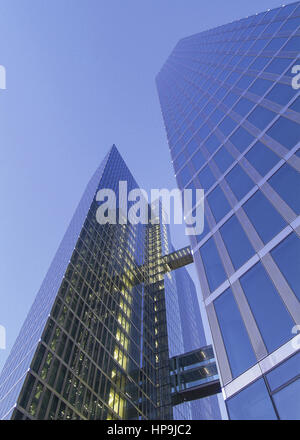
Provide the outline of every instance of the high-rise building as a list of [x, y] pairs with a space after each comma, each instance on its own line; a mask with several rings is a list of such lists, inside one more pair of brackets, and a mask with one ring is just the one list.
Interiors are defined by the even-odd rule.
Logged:
[[[196, 293], [192, 280], [183, 266], [193, 261], [189, 247], [175, 252], [171, 244], [168, 225], [162, 223], [163, 213], [160, 205], [157, 223], [133, 224], [124, 220], [128, 212], [124, 211], [124, 195], [119, 189], [119, 181], [126, 181], [128, 192], [139, 187], [117, 149], [113, 146], [89, 183], [4, 367], [0, 377], [0, 419], [102, 419], [107, 420], [132, 419], [190, 419], [201, 413], [202, 401], [185, 402], [177, 392], [176, 402], [171, 400], [177, 386], [175, 369], [171, 372], [172, 357], [177, 356], [188, 350], [194, 350], [205, 344], [199, 332], [199, 311]], [[115, 214], [122, 217], [122, 222], [100, 224], [96, 217], [100, 204], [96, 196], [100, 188], [114, 190], [117, 201]], [[204, 399], [202, 414], [218, 416], [218, 407], [211, 407], [216, 402]], [[212, 376], [216, 375], [207, 346], [198, 353], [203, 365], [209, 359]], [[187, 325], [179, 307], [186, 297], [185, 311], [191, 320]], [[196, 369], [197, 383], [205, 381], [207, 371]], [[185, 387], [195, 380], [195, 374], [190, 379], [182, 372]], [[128, 201], [128, 210], [132, 207]]]
[[216, 355], [224, 399], [230, 419], [300, 419], [300, 355], [299, 351], [300, 309], [300, 240], [299, 196], [300, 178], [300, 99], [299, 95], [300, 49], [300, 3], [297, 2], [248, 17], [180, 40], [157, 76], [157, 86], [173, 165], [179, 188], [203, 188], [205, 192], [205, 221], [203, 233], [190, 239]]

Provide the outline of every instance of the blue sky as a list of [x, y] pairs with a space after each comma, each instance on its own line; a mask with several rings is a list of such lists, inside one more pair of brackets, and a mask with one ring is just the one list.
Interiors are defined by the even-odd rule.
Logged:
[[[180, 38], [280, 5], [279, 1], [252, 0], [248, 2], [235, 0], [77, 0], [0, 0], [0, 64], [5, 66], [7, 73], [7, 91], [0, 90], [0, 198], [2, 206], [0, 220], [0, 324], [7, 328], [7, 350], [0, 350], [0, 370], [5, 360], [31, 305], [88, 180], [111, 145], [115, 143], [140, 185], [146, 189], [176, 186], [165, 135], [154, 79], [168, 55]], [[177, 247], [189, 244], [182, 227], [177, 226], [173, 234], [173, 242]]]

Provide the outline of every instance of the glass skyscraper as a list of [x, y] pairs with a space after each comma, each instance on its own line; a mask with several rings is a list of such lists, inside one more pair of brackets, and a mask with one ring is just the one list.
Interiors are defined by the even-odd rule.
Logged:
[[[192, 281], [179, 258], [192, 260], [189, 248], [175, 252], [171, 243], [168, 226], [162, 222], [163, 213], [160, 205], [158, 222], [153, 224], [99, 224], [95, 218], [99, 204], [95, 196], [100, 188], [113, 189], [119, 201], [119, 181], [127, 181], [128, 191], [138, 188], [137, 184], [117, 149], [113, 146], [88, 184], [71, 222], [4, 367], [0, 377], [0, 419], [101, 419], [105, 420], [188, 419], [195, 417], [219, 417], [218, 407], [212, 396], [202, 401], [186, 402], [173, 406], [171, 394], [170, 358], [203, 344], [196, 291]], [[121, 216], [128, 215], [116, 204], [116, 211]], [[177, 263], [178, 268], [172, 267], [168, 258]], [[185, 302], [185, 312], [179, 310]]]
[[300, 70], [300, 2], [290, 4], [230, 23], [180, 40], [157, 76], [157, 86], [173, 165], [179, 188], [205, 188], [205, 225], [202, 235], [191, 236], [191, 243], [216, 354], [223, 394], [230, 419], [300, 419], [300, 346], [298, 333], [300, 329], [300, 220], [299, 216], [300, 202], [299, 192], [300, 184], [300, 99], [299, 94], [300, 82], [296, 75]]

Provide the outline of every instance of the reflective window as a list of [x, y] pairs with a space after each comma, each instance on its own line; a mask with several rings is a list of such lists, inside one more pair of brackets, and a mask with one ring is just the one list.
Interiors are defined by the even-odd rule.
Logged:
[[213, 236], [200, 248], [200, 252], [205, 270], [208, 283], [211, 291], [214, 291], [218, 286], [224, 282], [227, 277], [214, 241]]
[[278, 156], [272, 151], [262, 143], [258, 141], [249, 151], [245, 156], [247, 160], [251, 163], [256, 170], [263, 176], [269, 172], [275, 165], [280, 160]]
[[192, 157], [191, 161], [196, 171], [200, 168], [202, 167], [202, 166], [206, 161], [201, 151], [200, 150]]
[[216, 179], [215, 178], [213, 175], [213, 174], [208, 165], [203, 168], [203, 169], [198, 175], [201, 185], [204, 190], [208, 190], [215, 182]]
[[243, 116], [244, 116], [252, 109], [255, 104], [255, 103], [245, 98], [241, 98], [234, 108], [232, 109], [236, 112]]
[[291, 59], [287, 58], [276, 58], [266, 67], [265, 71], [268, 72], [273, 73], [280, 74], [288, 67], [291, 62]]
[[267, 132], [267, 135], [271, 136], [274, 139], [288, 149], [293, 148], [300, 139], [300, 124], [299, 124], [284, 117], [280, 117]]
[[264, 195], [261, 191], [257, 191], [243, 206], [243, 208], [264, 243], [266, 243], [269, 241], [283, 229], [287, 224], [278, 212]]
[[[273, 38], [269, 43], [264, 49], [264, 51], [273, 51], [275, 52], [283, 46], [283, 45], [287, 40], [287, 38]], [[284, 50], [286, 50], [285, 47]]]
[[293, 168], [287, 164], [284, 164], [268, 181], [268, 182], [286, 203], [294, 210], [296, 214], [299, 214], [300, 208], [300, 199], [299, 194], [300, 180], [300, 176], [298, 172]]
[[293, 36], [288, 42], [283, 49], [283, 50], [288, 51], [294, 51], [299, 52], [300, 42], [300, 37], [298, 36]]
[[254, 185], [253, 181], [250, 178], [242, 168], [241, 166], [237, 164], [228, 174], [226, 177], [226, 180], [229, 184], [231, 188], [238, 200], [241, 200], [250, 190]]
[[273, 395], [274, 400], [280, 419], [285, 420], [300, 420], [300, 398], [299, 400], [300, 392], [300, 378], [289, 385]]
[[292, 233], [284, 240], [271, 251], [271, 255], [275, 261], [284, 276], [292, 289], [300, 301], [300, 286], [299, 279], [300, 257], [300, 240], [296, 234]]
[[189, 142], [186, 147], [186, 151], [188, 156], [192, 154], [193, 154], [194, 151], [198, 148], [199, 144], [199, 142], [195, 139], [197, 138], [192, 138]]
[[294, 110], [295, 111], [300, 113], [300, 97], [298, 97], [290, 107], [290, 109]]
[[214, 158], [213, 158], [221, 172], [224, 173], [229, 167], [233, 162], [234, 160], [233, 158], [224, 146], [222, 147], [221, 147], [219, 151], [215, 154]]
[[254, 137], [246, 130], [242, 127], [240, 127], [230, 138], [230, 140], [240, 152], [243, 152], [250, 144], [254, 139]]
[[223, 340], [226, 350], [228, 359], [233, 377], [237, 377], [256, 363], [256, 358], [253, 351], [251, 343], [239, 310], [235, 300], [231, 289], [229, 288], [214, 301], [214, 306]]
[[214, 134], [212, 134], [205, 142], [205, 144], [204, 144], [208, 151], [212, 154], [215, 152], [220, 145], [220, 142]]
[[224, 134], [224, 135], [228, 136], [233, 130], [236, 127], [237, 123], [232, 119], [228, 116], [220, 123], [219, 128]]
[[276, 115], [275, 113], [261, 106], [257, 106], [251, 114], [247, 118], [249, 122], [250, 122], [262, 130], [269, 124]]
[[217, 186], [207, 197], [208, 202], [215, 219], [217, 224], [230, 210], [230, 206], [220, 186]]
[[254, 79], [254, 77], [246, 75], [244, 75], [238, 82], [236, 85], [236, 87], [238, 87], [243, 90], [247, 89], [250, 84], [251, 84]]
[[271, 371], [266, 375], [269, 385], [272, 391], [281, 386], [298, 375], [300, 374], [300, 351], [294, 355], [287, 360]]
[[259, 79], [256, 80], [251, 87], [250, 86], [249, 92], [255, 93], [255, 94], [260, 96], [264, 94], [273, 84], [272, 82], [264, 79], [259, 78]]
[[188, 182], [191, 178], [192, 177], [188, 166], [185, 166], [179, 174], [179, 177], [182, 187], [185, 187]]
[[277, 419], [270, 397], [263, 379], [259, 379], [240, 392], [238, 394], [227, 400], [227, 406], [230, 418], [234, 420], [273, 420]]
[[273, 351], [291, 339], [292, 335], [291, 330], [294, 323], [285, 306], [274, 286], [264, 269], [261, 263], [258, 263], [239, 279], [263, 339], [269, 352]]
[[266, 98], [277, 103], [281, 105], [286, 105], [295, 94], [297, 92], [289, 85], [278, 83], [272, 89], [267, 95]]
[[220, 229], [221, 234], [231, 259], [234, 267], [236, 270], [240, 267], [249, 259], [253, 256], [254, 250], [236, 216], [234, 214]]

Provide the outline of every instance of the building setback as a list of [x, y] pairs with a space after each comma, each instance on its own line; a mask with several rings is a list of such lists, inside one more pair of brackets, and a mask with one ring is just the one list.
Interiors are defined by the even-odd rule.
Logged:
[[297, 334], [300, 322], [300, 243], [299, 239], [300, 227], [299, 211], [300, 163], [299, 145], [300, 135], [300, 111], [299, 80], [295, 75], [300, 72], [300, 2], [290, 4], [230, 23], [180, 40], [157, 76], [157, 86], [173, 165], [179, 188], [205, 188], [205, 225], [202, 235], [191, 236], [191, 243], [213, 341], [223, 393], [230, 419], [300, 419], [300, 346]]

